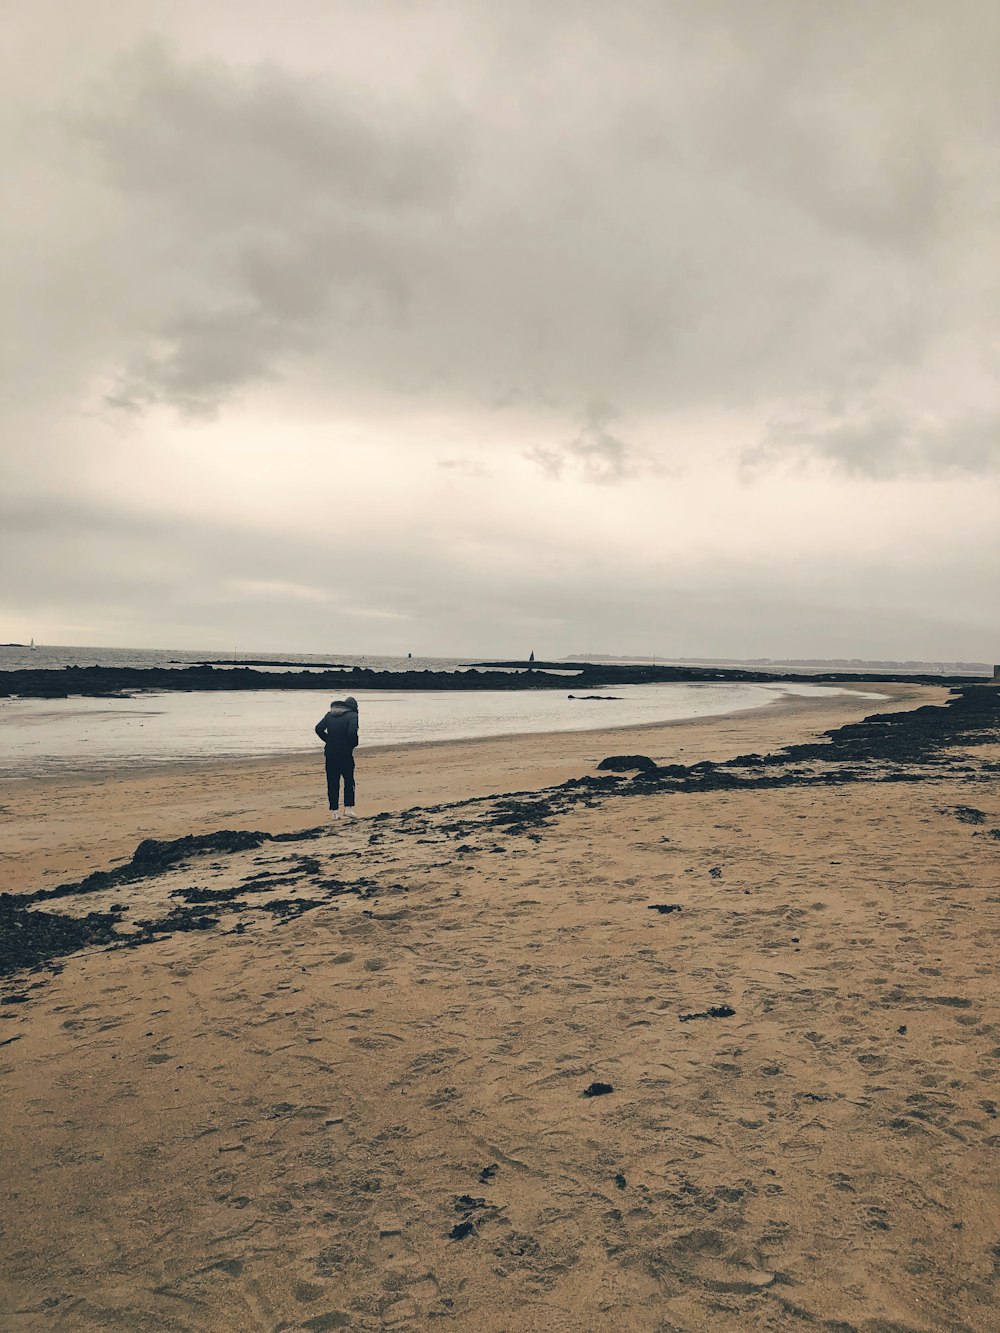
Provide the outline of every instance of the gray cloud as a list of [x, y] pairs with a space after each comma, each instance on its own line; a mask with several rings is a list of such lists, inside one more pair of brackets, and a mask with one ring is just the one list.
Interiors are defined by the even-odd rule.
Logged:
[[463, 457], [447, 457], [438, 459], [437, 466], [443, 470], [448, 471], [468, 477], [483, 478], [495, 475], [492, 469], [481, 461], [473, 458]]
[[586, 407], [578, 434], [564, 445], [536, 445], [525, 455], [540, 468], [543, 473], [553, 479], [560, 479], [568, 469], [574, 470], [586, 481], [601, 484], [614, 484], [634, 475], [642, 466], [634, 449], [613, 433], [610, 428], [620, 415], [612, 405], [596, 400]]
[[[163, 401], [187, 412], [213, 411], [246, 388], [290, 374], [323, 375], [334, 393], [368, 389], [442, 401], [471, 394], [482, 403], [543, 403], [569, 412], [596, 393], [634, 413], [723, 404], [738, 408], [817, 393], [877, 394], [886, 374], [933, 364], [954, 332], [970, 340], [997, 316], [976, 296], [966, 240], [986, 223], [998, 153], [977, 113], [993, 68], [976, 33], [926, 7], [902, 31], [886, 10], [768, 3], [675, 10], [636, 6], [630, 24], [614, 25], [596, 8], [495, 21], [474, 8], [467, 38], [501, 38], [496, 63], [481, 67], [474, 99], [447, 84], [378, 97], [335, 75], [323, 78], [279, 67], [182, 58], [166, 45], [143, 45], [118, 65], [71, 127], [98, 154], [121, 211], [115, 245], [138, 257], [145, 272], [130, 303], [129, 348], [109, 357], [113, 401], [137, 409]], [[984, 6], [979, 22], [997, 26]]]
[[77, 114], [73, 126], [98, 150], [110, 182], [130, 203], [129, 239], [171, 278], [170, 291], [150, 293], [145, 349], [128, 359], [108, 400], [115, 406], [139, 409], [161, 401], [190, 413], [212, 412], [245, 385], [278, 376], [291, 357], [306, 355], [374, 324], [406, 325], [409, 302], [408, 268], [421, 258], [423, 228], [453, 199], [462, 157], [455, 127], [430, 114], [427, 124], [387, 120], [377, 103], [356, 105], [316, 79], [297, 78], [269, 64], [238, 71], [215, 59], [184, 66], [160, 44], [144, 46], [120, 65], [92, 109]]
[[759, 563], [731, 564], [721, 580], [716, 570], [629, 566], [618, 552], [598, 550], [579, 564], [578, 578], [567, 578], [561, 558], [544, 553], [515, 569], [497, 562], [492, 551], [458, 560], [445, 543], [414, 547], [407, 537], [376, 532], [351, 542], [272, 534], [227, 520], [151, 518], [114, 505], [16, 503], [0, 502], [0, 604], [23, 624], [60, 615], [89, 628], [88, 641], [159, 642], [165, 646], [255, 646], [277, 650], [302, 641], [317, 651], [402, 652], [506, 653], [553, 643], [568, 652], [580, 649], [669, 654], [811, 655], [810, 644], [831, 655], [891, 655], [896, 643], [951, 643], [958, 656], [978, 657], [974, 610], [984, 605], [999, 573], [995, 551], [961, 573], [925, 559], [918, 598], [905, 570], [883, 560], [862, 579], [843, 586], [834, 572], [813, 574], [805, 587], [791, 562], [762, 580]]
[[[411, 615], [460, 651], [503, 650], [504, 626], [562, 625], [575, 647], [614, 647], [668, 613], [687, 651], [725, 651], [736, 626], [748, 652], [812, 651], [784, 631], [870, 636], [876, 593], [852, 613], [857, 583], [895, 560], [878, 623], [917, 638], [900, 656], [985, 654], [972, 638], [991, 634], [988, 585], [973, 582], [956, 624], [954, 592], [928, 575], [921, 526], [848, 566], [834, 536], [815, 549], [798, 533], [791, 569], [747, 561], [772, 594], [735, 581], [732, 552], [757, 541], [761, 513], [850, 513], [875, 485], [897, 527], [917, 481], [975, 500], [997, 486], [997, 216], [1000, 212], [999, 7], [986, 0], [871, 4], [860, 0], [735, 0], [469, 4], [289, 0], [286, 14], [265, 3], [81, 7], [15, 0], [17, 38], [0, 94], [12, 130], [2, 141], [11, 207], [1, 220], [0, 470], [8, 506], [4, 614], [89, 605], [95, 623], [165, 604], [179, 632], [238, 631], [243, 616], [307, 645], [325, 604], [387, 618]], [[383, 472], [361, 496], [356, 538], [289, 519], [278, 534], [269, 481], [285, 477], [287, 447], [307, 487], [337, 498], [342, 463], [370, 455]], [[937, 570], [967, 569], [967, 534], [958, 516], [945, 531], [925, 495]], [[726, 499], [747, 474], [757, 483], [744, 511]], [[526, 515], [526, 493], [550, 506], [547, 523]], [[541, 474], [597, 485], [539, 487]], [[573, 543], [579, 531], [602, 534], [591, 551]], [[192, 518], [190, 496], [217, 517]], [[688, 585], [664, 587], [676, 567]]]
[[883, 481], [897, 478], [1000, 473], [1000, 412], [971, 415], [943, 422], [923, 419], [911, 414], [889, 411], [863, 404], [860, 411], [821, 421], [803, 415], [772, 423], [762, 441], [744, 452], [744, 465], [750, 475], [758, 475], [776, 461], [819, 461], [833, 465], [848, 475]]

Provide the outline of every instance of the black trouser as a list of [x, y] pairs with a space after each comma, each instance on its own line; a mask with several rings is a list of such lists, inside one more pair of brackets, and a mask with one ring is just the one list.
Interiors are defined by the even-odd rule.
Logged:
[[354, 756], [351, 750], [334, 749], [325, 747], [325, 762], [329, 807], [333, 811], [339, 808], [339, 790], [341, 777], [344, 785], [344, 806], [351, 809], [355, 803]]

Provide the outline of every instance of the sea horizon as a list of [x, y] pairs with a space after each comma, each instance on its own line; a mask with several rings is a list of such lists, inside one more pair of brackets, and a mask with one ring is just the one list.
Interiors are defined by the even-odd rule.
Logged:
[[[457, 671], [514, 660], [528, 663], [531, 647], [519, 658], [513, 653], [502, 656], [438, 654], [311, 652], [260, 649], [140, 648], [125, 646], [52, 645], [0, 643], [0, 670], [60, 670], [67, 667], [164, 668], [209, 664], [221, 669], [253, 666], [264, 671], [290, 666], [316, 670], [335, 665], [351, 668], [356, 666], [378, 671]], [[602, 665], [652, 664], [661, 666], [739, 668], [759, 670], [832, 671], [856, 672], [873, 671], [982, 675], [991, 675], [994, 666], [987, 662], [895, 659], [704, 656], [592, 652], [555, 655], [535, 654], [537, 661], [557, 663], [586, 662]]]

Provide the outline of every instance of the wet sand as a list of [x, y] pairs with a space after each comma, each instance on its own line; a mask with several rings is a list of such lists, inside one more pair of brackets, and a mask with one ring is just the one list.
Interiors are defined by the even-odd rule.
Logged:
[[[54, 905], [81, 912], [125, 904], [132, 919], [217, 897], [218, 925], [178, 931], [136, 949], [87, 949], [51, 971], [8, 979], [0, 1029], [4, 1111], [0, 1316], [9, 1328], [587, 1330], [825, 1330], [840, 1333], [992, 1332], [1000, 1289], [1000, 1015], [994, 969], [1000, 919], [1000, 800], [996, 741], [888, 779], [884, 763], [861, 779], [812, 786], [824, 764], [805, 767], [800, 785], [741, 790], [575, 792], [398, 814], [222, 856], [200, 856], [162, 876]], [[771, 749], [873, 710], [846, 700], [834, 719], [795, 704], [788, 709], [598, 738], [582, 733], [579, 757], [497, 741], [365, 756], [367, 799], [390, 810], [492, 791], [527, 789], [587, 772], [591, 760], [622, 751], [687, 762]], [[143, 814], [153, 833], [192, 832], [190, 780], [212, 793], [203, 826], [218, 829], [217, 806], [236, 791], [247, 808], [230, 826], [313, 823], [315, 766], [230, 773], [214, 788], [204, 773], [144, 775], [143, 800], [172, 795], [164, 810]], [[124, 785], [63, 790], [94, 857], [118, 838], [132, 852]], [[92, 868], [65, 838], [33, 863], [46, 876]], [[258, 821], [269, 785], [281, 810]]]

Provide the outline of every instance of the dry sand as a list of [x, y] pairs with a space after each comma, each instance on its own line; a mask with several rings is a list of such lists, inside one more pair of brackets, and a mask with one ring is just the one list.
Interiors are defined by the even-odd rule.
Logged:
[[[0, 1031], [4, 1137], [0, 1317], [9, 1329], [250, 1330], [444, 1328], [467, 1330], [827, 1330], [831, 1333], [993, 1333], [1000, 1289], [1000, 1014], [993, 968], [1000, 918], [999, 787], [949, 771], [925, 782], [607, 797], [509, 835], [489, 822], [490, 803], [343, 826], [331, 837], [265, 845], [86, 899], [79, 912], [126, 901], [134, 915], [162, 913], [184, 887], [296, 895], [295, 877], [363, 884], [308, 911], [232, 912], [211, 932], [179, 933], [132, 950], [90, 950], [66, 959], [62, 972], [12, 979]], [[297, 828], [314, 821], [317, 766], [294, 762], [123, 779], [7, 787], [27, 888], [130, 854], [139, 837], [229, 827]], [[624, 751], [686, 761], [770, 749], [888, 705], [850, 700], [654, 729], [415, 748], [363, 757], [365, 806], [371, 811], [541, 785], [589, 771], [594, 758]], [[902, 688], [894, 707], [944, 695]], [[981, 829], [955, 814], [967, 804], [986, 812]], [[681, 1019], [725, 1005], [731, 1017]], [[594, 1081], [613, 1086], [607, 1096], [581, 1096]]]

